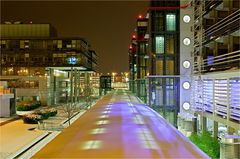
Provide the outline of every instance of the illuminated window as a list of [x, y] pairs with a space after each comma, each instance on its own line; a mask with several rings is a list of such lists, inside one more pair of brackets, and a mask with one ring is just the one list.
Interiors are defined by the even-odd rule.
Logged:
[[72, 40], [72, 48], [75, 48], [76, 46], [76, 40]]
[[6, 42], [7, 41], [3, 40], [1, 42], [1, 48], [6, 48]]
[[146, 52], [145, 49], [145, 43], [140, 43], [139, 48], [140, 46], [140, 54], [142, 54]]
[[174, 61], [172, 60], [166, 60], [166, 75], [174, 75]]
[[155, 50], [157, 54], [163, 54], [164, 52], [164, 37], [162, 36], [156, 36], [155, 40], [156, 38], [155, 42], [156, 40], [156, 46], [155, 44], [156, 48]]
[[167, 35], [166, 38], [166, 53], [169, 54], [174, 54], [174, 36], [172, 35]]
[[57, 48], [62, 48], [62, 40], [58, 40], [57, 43]]
[[21, 49], [28, 48], [29, 48], [29, 40], [20, 40], [20, 47]]
[[176, 29], [176, 15], [174, 14], [167, 14], [166, 17], [166, 23], [167, 31], [175, 31]]
[[156, 75], [163, 75], [163, 61], [161, 60], [157, 60], [156, 63]]

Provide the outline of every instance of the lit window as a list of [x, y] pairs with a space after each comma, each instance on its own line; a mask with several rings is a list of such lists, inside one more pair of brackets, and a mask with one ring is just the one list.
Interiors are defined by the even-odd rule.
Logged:
[[62, 48], [62, 40], [58, 40], [57, 43], [57, 48]]
[[155, 50], [157, 54], [160, 54], [164, 53], [164, 37], [162, 36], [156, 36], [156, 49]]
[[156, 63], [156, 75], [163, 75], [163, 61], [161, 60], [157, 60]]
[[183, 17], [183, 21], [186, 23], [189, 23], [191, 19], [190, 16], [186, 15]]
[[166, 67], [165, 71], [166, 69], [166, 75], [174, 75], [174, 61], [172, 60], [166, 60], [165, 69]]
[[184, 90], [185, 89], [189, 89], [190, 87], [190, 83], [188, 82], [184, 82], [183, 85]]
[[185, 110], [189, 110], [190, 108], [190, 104], [188, 102], [184, 102], [183, 105], [183, 109]]
[[190, 66], [190, 62], [188, 61], [184, 61], [183, 64], [184, 69], [185, 68], [189, 68]]
[[176, 15], [174, 14], [167, 14], [166, 17], [166, 21], [167, 31], [175, 31], [176, 29]]
[[183, 43], [183, 44], [188, 46], [188, 44], [189, 46], [191, 42], [189, 38], [184, 38]]

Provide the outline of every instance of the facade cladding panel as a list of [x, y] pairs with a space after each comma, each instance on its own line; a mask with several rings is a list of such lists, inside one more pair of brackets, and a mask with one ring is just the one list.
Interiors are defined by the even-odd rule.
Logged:
[[54, 28], [49, 24], [1, 24], [1, 37], [20, 37], [18, 38], [25, 37], [48, 37], [56, 35], [56, 32]]

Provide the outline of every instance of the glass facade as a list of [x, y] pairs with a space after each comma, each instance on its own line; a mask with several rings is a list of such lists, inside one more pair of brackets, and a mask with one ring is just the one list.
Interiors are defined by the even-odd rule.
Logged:
[[158, 54], [163, 54], [164, 52], [164, 37], [162, 36], [156, 36], [155, 41], [156, 41], [155, 46], [156, 44], [155, 52]]
[[171, 13], [172, 14], [167, 14], [166, 17], [166, 30], [169, 31], [175, 31], [176, 29], [176, 15]]

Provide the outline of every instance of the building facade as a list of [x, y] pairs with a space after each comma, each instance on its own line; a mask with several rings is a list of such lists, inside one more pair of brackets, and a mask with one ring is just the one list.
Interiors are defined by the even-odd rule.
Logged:
[[[192, 19], [194, 23], [193, 27], [194, 35], [191, 41], [194, 45], [192, 66], [193, 65], [191, 89], [192, 89], [192, 95], [190, 111], [194, 112], [198, 120], [197, 126], [199, 131], [212, 131], [214, 138], [222, 134], [238, 134], [240, 129], [240, 106], [240, 86], [240, 42], [240, 36], [239, 32], [240, 28], [240, 8], [239, 1], [230, 1], [226, 0], [220, 1], [200, 1], [196, 0], [193, 5], [194, 9], [194, 16]], [[223, 131], [224, 127], [227, 131]]]
[[94, 50], [90, 50], [90, 44], [85, 39], [78, 37], [57, 37], [54, 28], [49, 24], [24, 24], [18, 23], [16, 24], [1, 24], [1, 34], [2, 32], [1, 41], [1, 80], [7, 80], [9, 84], [9, 87], [16, 88], [16, 94], [17, 100], [39, 100], [44, 105], [50, 105], [69, 100], [69, 96], [74, 96], [74, 101], [77, 101], [81, 93], [80, 84], [80, 78], [82, 73], [97, 71], [97, 56]]

